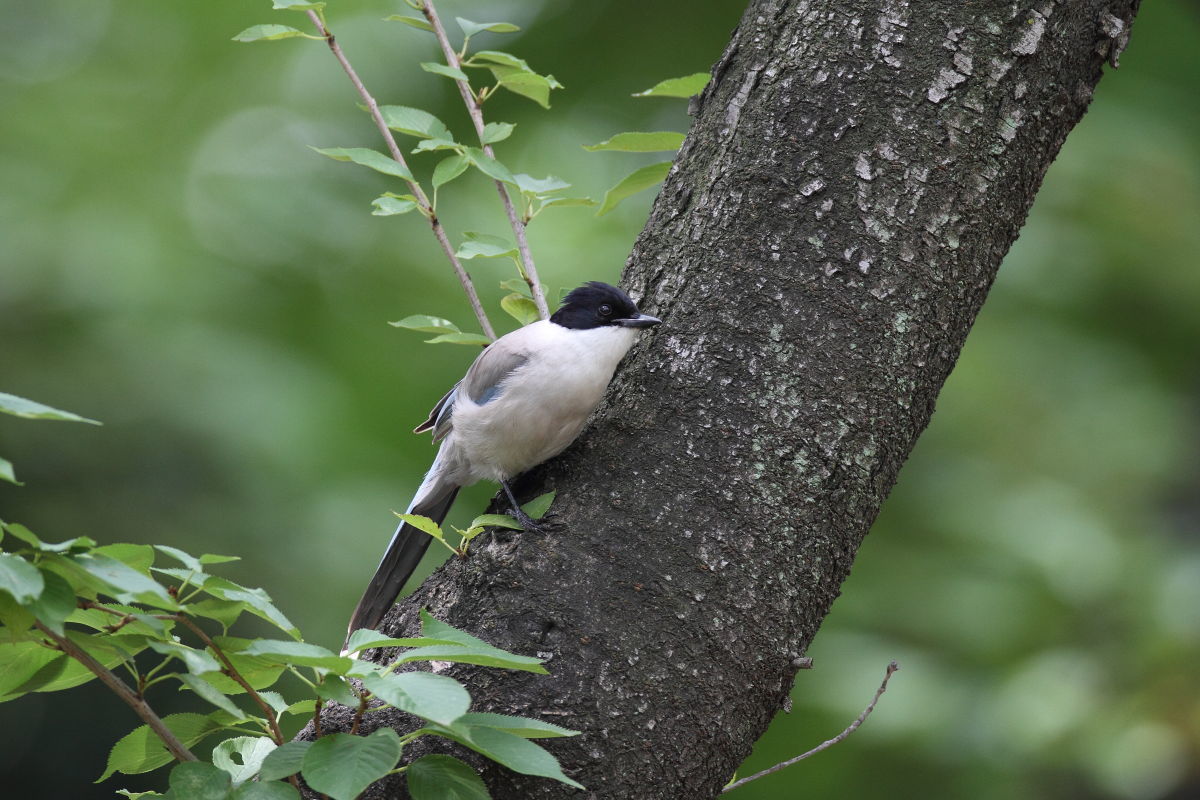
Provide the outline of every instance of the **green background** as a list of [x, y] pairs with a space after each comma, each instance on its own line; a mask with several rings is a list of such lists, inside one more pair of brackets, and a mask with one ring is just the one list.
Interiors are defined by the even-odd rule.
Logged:
[[[25, 487], [0, 485], [0, 514], [54, 540], [80, 535], [242, 555], [229, 576], [267, 589], [312, 641], [332, 645], [433, 451], [409, 431], [476, 354], [469, 347], [421, 345], [421, 336], [385, 324], [416, 312], [443, 316], [474, 329], [459, 290], [419, 217], [373, 218], [368, 204], [389, 179], [314, 155], [306, 146], [378, 146], [377, 136], [326, 48], [309, 40], [237, 45], [230, 37], [256, 22], [304, 24], [259, 2], [0, 0], [0, 388], [105, 421], [104, 428], [0, 418], [0, 453], [14, 462]], [[799, 675], [791, 715], [781, 714], [742, 774], [797, 754], [840, 731], [866, 704], [892, 657], [903, 665], [876, 713], [853, 738], [814, 759], [738, 791], [737, 797], [1191, 798], [1200, 795], [1200, 525], [1200, 269], [1200, 15], [1194, 2], [1145, 3], [1130, 46], [1054, 165], [920, 443], [810, 653], [817, 668]], [[517, 171], [561, 176], [592, 197], [652, 157], [579, 150], [622, 130], [685, 129], [684, 101], [629, 97], [663, 78], [709, 69], [741, 12], [738, 2], [511, 2], [443, 4], [443, 18], [510, 19], [527, 30], [518, 36], [480, 36], [479, 46], [512, 50], [565, 84], [549, 113], [514, 95], [488, 102], [488, 118], [519, 123], [497, 154]], [[154, 788], [161, 776], [120, 777], [94, 787], [110, 745], [137, 722], [116, 699], [93, 685], [59, 695], [31, 695], [0, 707], [0, 786], [9, 798], [109, 798], [116, 787]], [[330, 25], [380, 101], [426, 107], [463, 134], [468, 130], [449, 82], [415, 68], [435, 54], [425, 33], [377, 20], [403, 5], [373, 1], [332, 3]], [[652, 198], [647, 192], [598, 220], [586, 209], [550, 210], [529, 229], [542, 276], [555, 292], [589, 278], [615, 281]], [[497, 202], [483, 180], [471, 177], [447, 186], [442, 214], [453, 237], [468, 229], [505, 233]], [[470, 266], [498, 324], [499, 281], [512, 276], [501, 261], [475, 261]], [[464, 493], [452, 522], [481, 511], [491, 486]], [[188, 706], [164, 691], [168, 711]]]

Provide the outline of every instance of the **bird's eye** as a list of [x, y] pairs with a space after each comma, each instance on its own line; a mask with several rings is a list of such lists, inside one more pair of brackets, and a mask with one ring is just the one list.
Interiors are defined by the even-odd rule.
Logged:
[[606, 304], [602, 304], [599, 308], [598, 311], [601, 316], [607, 317], [612, 314], [612, 309], [610, 305]]

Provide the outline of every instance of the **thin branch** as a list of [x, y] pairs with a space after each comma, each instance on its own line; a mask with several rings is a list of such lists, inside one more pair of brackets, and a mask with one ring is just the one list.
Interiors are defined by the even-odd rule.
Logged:
[[357, 734], [360, 725], [364, 715], [368, 710], [368, 702], [370, 693], [364, 689], [363, 692], [359, 697], [359, 705], [354, 714], [352, 724], [349, 733], [353, 735]]
[[[519, 218], [504, 181], [496, 180], [495, 184], [502, 201], [506, 215], [515, 237], [523, 269], [523, 275], [530, 289], [532, 297], [542, 319], [549, 318], [549, 311], [527, 240], [525, 223]], [[455, 79], [455, 82], [476, 130], [483, 152], [490, 158], [495, 158], [493, 148], [483, 140], [484, 124], [481, 106], [467, 81]], [[462, 69], [459, 56], [452, 46], [431, 0], [425, 0], [422, 10], [433, 29], [449, 66], [454, 69]]]
[[888, 664], [885, 676], [869, 705], [865, 709], [849, 726], [836, 736], [822, 743], [809, 751], [728, 785], [722, 790], [722, 794], [729, 792], [748, 783], [781, 770], [831, 747], [846, 739], [859, 727], [872, 712], [884, 692], [893, 673], [899, 669], [898, 664], [894, 660]]
[[[484, 334], [494, 340], [496, 336], [469, 275], [455, 254], [454, 249], [426, 194], [417, 181], [406, 181], [428, 221], [444, 253], [452, 265]], [[308, 9], [307, 14], [358, 92], [386, 143], [391, 157], [408, 170], [408, 165], [377, 104], [348, 60], [334, 36], [316, 12]]]
[[276, 712], [250, 685], [234, 666], [223, 650], [213, 642], [206, 632], [186, 616], [179, 614], [175, 619], [187, 627], [213, 652], [224, 667], [224, 673], [242, 687], [260, 708], [268, 721], [273, 739], [277, 745], [283, 744], [285, 740], [278, 725]]
[[36, 622], [38, 629], [53, 641], [60, 650], [83, 665], [115, 693], [146, 723], [163, 742], [171, 754], [180, 762], [198, 760], [165, 724], [143, 699], [118, 677], [98, 662], [89, 654], [69, 639], [58, 635], [44, 626], [41, 622]]

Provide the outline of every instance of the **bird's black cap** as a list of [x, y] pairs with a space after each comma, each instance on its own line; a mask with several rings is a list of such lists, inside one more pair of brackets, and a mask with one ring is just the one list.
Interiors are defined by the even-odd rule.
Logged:
[[570, 292], [564, 299], [562, 306], [551, 316], [550, 321], [564, 327], [572, 329], [591, 329], [605, 326], [648, 327], [659, 324], [660, 320], [640, 312], [630, 297], [620, 288], [598, 281], [591, 281]]

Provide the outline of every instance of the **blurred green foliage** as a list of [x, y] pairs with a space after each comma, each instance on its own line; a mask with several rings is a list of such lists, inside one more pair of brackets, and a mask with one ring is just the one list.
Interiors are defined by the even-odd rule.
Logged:
[[[267, 2], [0, 0], [0, 388], [104, 421], [104, 427], [0, 423], [3, 451], [27, 486], [0, 485], [0, 513], [57, 539], [86, 534], [103, 541], [155, 542], [243, 555], [230, 576], [267, 587], [281, 608], [317, 640], [332, 644], [433, 451], [426, 440], [408, 433], [472, 358], [469, 348], [430, 346], [385, 322], [427, 312], [474, 329], [459, 290], [419, 217], [373, 218], [369, 204], [387, 179], [317, 157], [306, 146], [378, 146], [377, 137], [324, 46], [301, 40], [247, 46], [229, 41], [242, 28], [272, 19]], [[811, 652], [817, 668], [799, 675], [792, 714], [780, 716], [742, 774], [792, 756], [841, 730], [868, 701], [891, 657], [903, 665], [876, 713], [848, 743], [738, 791], [738, 797], [1188, 798], [1200, 795], [1200, 537], [1200, 269], [1200, 60], [1200, 13], [1193, 2], [1145, 3], [1119, 71], [1108, 75], [1054, 167], [917, 449]], [[682, 102], [628, 97], [661, 79], [708, 69], [740, 15], [741, 3], [504, 2], [473, 15], [520, 23], [504, 43], [564, 84], [549, 113], [518, 97], [489, 100], [489, 118], [519, 126], [497, 152], [517, 171], [559, 175], [593, 198], [655, 154], [584, 153], [578, 148], [626, 130], [684, 130]], [[109, 785], [92, 787], [112, 742], [137, 722], [117, 700], [97, 688], [82, 716], [58, 696], [29, 696], [0, 708], [0, 783], [13, 798], [112, 797]], [[437, 55], [423, 32], [376, 22], [401, 4], [368, 0], [335, 4], [329, 21], [369, 87], [383, 101], [424, 107], [465, 130], [452, 84], [415, 67]], [[641, 194], [598, 220], [586, 209], [555, 210], [529, 229], [542, 278], [555, 289], [593, 278], [615, 281], [651, 199]], [[480, 176], [476, 193], [448, 192], [444, 217], [452, 228], [504, 232], [504, 219]], [[486, 303], [495, 310], [509, 272], [502, 261], [471, 264]], [[450, 521], [461, 526], [483, 508], [489, 486], [467, 492]], [[471, 15], [481, 4], [444, 2], [442, 16]]]

